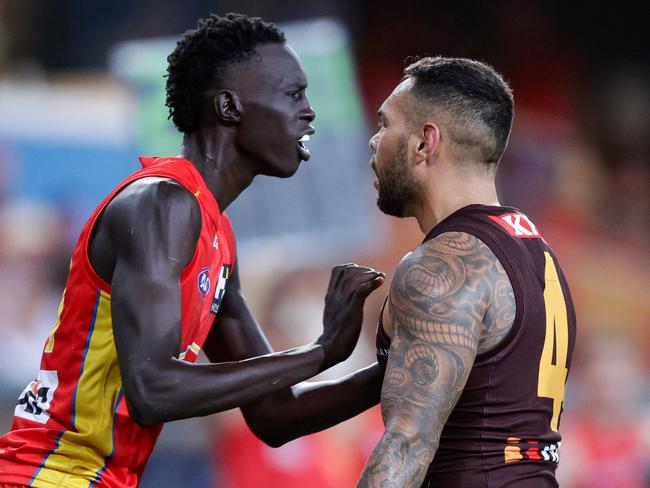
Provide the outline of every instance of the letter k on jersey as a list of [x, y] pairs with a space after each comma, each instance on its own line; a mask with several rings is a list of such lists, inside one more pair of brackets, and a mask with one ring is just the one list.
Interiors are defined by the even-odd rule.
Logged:
[[508, 213], [498, 216], [490, 216], [491, 219], [500, 225], [512, 236], [523, 238], [542, 238], [532, 221], [526, 216], [520, 213]]

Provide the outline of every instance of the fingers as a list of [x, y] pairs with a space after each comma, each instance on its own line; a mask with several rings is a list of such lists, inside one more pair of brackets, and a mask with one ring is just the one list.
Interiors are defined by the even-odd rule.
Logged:
[[348, 264], [335, 265], [332, 269], [330, 281], [328, 287], [330, 290], [339, 286], [342, 277], [347, 269], [351, 267], [357, 267], [357, 265], [353, 263], [346, 263]]
[[383, 284], [385, 278], [385, 274], [368, 267], [360, 266], [353, 263], [349, 263], [333, 267], [328, 290], [328, 295], [335, 291], [345, 300], [359, 300], [364, 301], [370, 293]]
[[363, 283], [357, 288], [356, 293], [357, 297], [363, 300], [372, 292], [383, 284], [385, 280], [385, 276], [381, 275], [377, 276], [371, 280]]
[[337, 278], [337, 288], [346, 295], [351, 295], [358, 292], [362, 284], [365, 295], [382, 284], [385, 278], [385, 274], [377, 271], [371, 268], [354, 265], [347, 265], [341, 270], [340, 274]]

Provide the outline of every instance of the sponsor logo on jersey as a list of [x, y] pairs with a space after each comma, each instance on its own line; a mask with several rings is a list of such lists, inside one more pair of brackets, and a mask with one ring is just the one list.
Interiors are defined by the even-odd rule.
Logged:
[[15, 416], [23, 418], [44, 424], [49, 420], [50, 416], [48, 412], [55, 392], [58, 386], [58, 376], [56, 371], [51, 371], [41, 370], [38, 375], [37, 379], [31, 382], [20, 395], [14, 413]]
[[489, 218], [497, 223], [507, 231], [510, 235], [521, 238], [542, 238], [532, 221], [526, 216], [520, 213], [508, 213], [497, 216], [489, 216]]
[[226, 283], [230, 273], [230, 264], [223, 264], [219, 274], [218, 282], [215, 289], [215, 294], [211, 306], [210, 311], [215, 314], [217, 313], [221, 304], [223, 297], [225, 293]]
[[204, 267], [201, 271], [198, 276], [198, 289], [201, 295], [201, 298], [204, 300], [210, 290], [211, 286], [211, 282], [209, 276], [209, 267]]
[[506, 464], [524, 460], [533, 461], [547, 461], [559, 463], [559, 450], [561, 443], [551, 444], [541, 444], [535, 440], [524, 440], [512, 437], [507, 439], [507, 444], [504, 450], [504, 460]]

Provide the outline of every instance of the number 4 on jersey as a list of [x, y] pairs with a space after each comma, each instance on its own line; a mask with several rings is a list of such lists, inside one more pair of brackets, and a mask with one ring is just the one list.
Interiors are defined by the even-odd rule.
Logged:
[[[559, 420], [565, 393], [565, 384], [568, 371], [566, 366], [568, 349], [568, 325], [566, 304], [554, 261], [550, 253], [545, 252], [545, 282], [544, 299], [546, 311], [546, 330], [544, 343], [539, 366], [538, 389], [538, 396], [553, 399], [553, 414], [550, 426], [553, 431], [558, 432]], [[555, 361], [553, 361], [553, 353], [555, 349]]]

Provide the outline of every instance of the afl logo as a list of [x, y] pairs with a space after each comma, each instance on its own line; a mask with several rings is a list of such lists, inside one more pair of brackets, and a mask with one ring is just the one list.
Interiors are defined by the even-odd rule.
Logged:
[[206, 299], [205, 298], [211, 287], [211, 283], [208, 274], [208, 268], [206, 267], [201, 270], [201, 271], [198, 277], [198, 288], [202, 299]]

